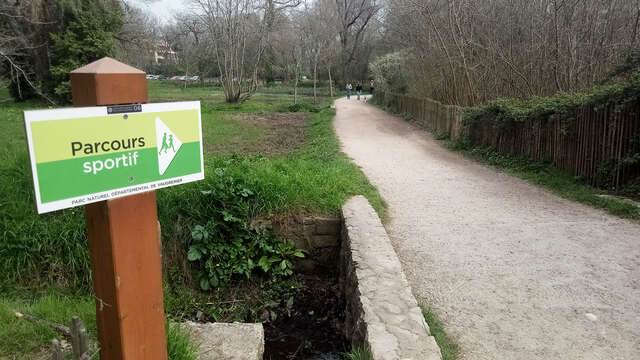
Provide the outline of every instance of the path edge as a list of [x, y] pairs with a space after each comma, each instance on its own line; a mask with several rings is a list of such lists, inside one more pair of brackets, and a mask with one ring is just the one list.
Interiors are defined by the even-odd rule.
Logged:
[[342, 241], [340, 255], [340, 278], [346, 301], [345, 332], [354, 347], [369, 347], [375, 360], [413, 359], [430, 360], [442, 360], [441, 352], [425, 320], [403, 272], [398, 258], [380, 219], [365, 197], [355, 196], [348, 200], [342, 209]]

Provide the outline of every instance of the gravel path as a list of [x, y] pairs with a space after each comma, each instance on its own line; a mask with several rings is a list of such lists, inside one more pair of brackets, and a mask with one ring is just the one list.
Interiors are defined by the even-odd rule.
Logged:
[[615, 218], [595, 209], [560, 198], [543, 189], [466, 159], [441, 147], [430, 135], [395, 117], [353, 98], [336, 101], [337, 114], [335, 128], [345, 151], [360, 166], [388, 203], [391, 217], [386, 226], [407, 277], [417, 298], [432, 307], [444, 322], [447, 331], [461, 346], [463, 359], [547, 360], [554, 359], [640, 360], [640, 224]]

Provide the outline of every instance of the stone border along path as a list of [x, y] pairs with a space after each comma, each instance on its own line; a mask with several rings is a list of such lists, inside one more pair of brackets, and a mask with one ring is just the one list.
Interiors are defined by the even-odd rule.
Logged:
[[364, 196], [354, 196], [342, 208], [343, 222], [340, 264], [340, 277], [345, 294], [346, 303], [345, 322], [345, 333], [354, 346], [360, 346], [366, 343], [370, 347], [374, 360], [441, 360], [440, 350], [430, 332], [404, 275], [401, 266], [379, 217]]
[[640, 359], [640, 224], [611, 216], [601, 211], [564, 199], [524, 181], [471, 161], [442, 147], [431, 136], [398, 118], [357, 100], [336, 100], [337, 114], [334, 125], [345, 152], [360, 166], [388, 203], [390, 216], [386, 228], [415, 296], [434, 310], [444, 323], [446, 331], [461, 345], [462, 359], [532, 360], [541, 359]]

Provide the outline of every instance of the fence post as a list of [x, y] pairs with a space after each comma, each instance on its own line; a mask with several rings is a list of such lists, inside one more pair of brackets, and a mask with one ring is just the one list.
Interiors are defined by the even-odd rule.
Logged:
[[[89, 204], [85, 207], [87, 232], [89, 243], [94, 289], [96, 300], [96, 313], [101, 360], [167, 360], [161, 269], [161, 250], [158, 241], [156, 195], [153, 191], [146, 193]], [[71, 72], [71, 85], [74, 106], [101, 106], [118, 104], [143, 103], [147, 101], [147, 84], [144, 72], [109, 58], [104, 58]]]
[[79, 360], [84, 360], [88, 359], [88, 354], [89, 346], [86, 328], [82, 322], [77, 316], [73, 316], [70, 328], [71, 334], [71, 338], [72, 348], [74, 355], [74, 359]]
[[63, 349], [61, 344], [57, 339], [53, 339], [51, 345], [52, 354], [51, 359], [54, 360], [63, 360], [64, 356]]

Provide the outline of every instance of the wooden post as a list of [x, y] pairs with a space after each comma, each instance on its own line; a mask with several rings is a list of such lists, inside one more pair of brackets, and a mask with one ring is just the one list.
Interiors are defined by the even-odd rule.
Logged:
[[52, 342], [51, 346], [52, 354], [51, 359], [54, 360], [62, 360], [64, 359], [64, 355], [62, 347], [60, 343], [57, 339], [53, 339]]
[[70, 328], [71, 332], [71, 338], [72, 348], [74, 355], [74, 359], [81, 360], [85, 360], [89, 358], [89, 345], [86, 328], [83, 323], [78, 316], [73, 316]]
[[[92, 268], [92, 275], [96, 300], [97, 322], [101, 360], [167, 360], [161, 268], [161, 249], [158, 239], [156, 196], [155, 191], [86, 205], [86, 222]], [[148, 99], [146, 77], [144, 72], [109, 58], [104, 58], [71, 72], [71, 85], [74, 106], [102, 106], [118, 104], [145, 103]]]

